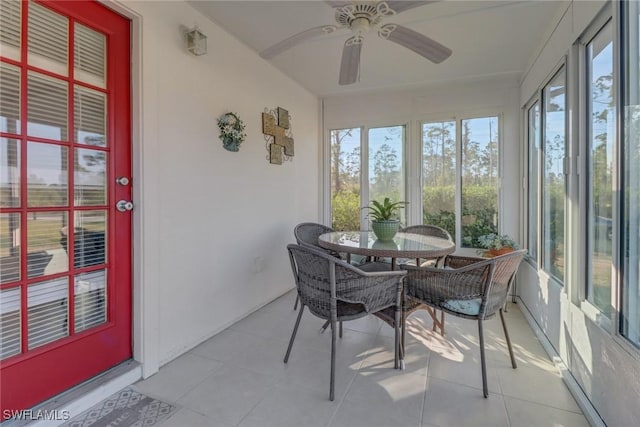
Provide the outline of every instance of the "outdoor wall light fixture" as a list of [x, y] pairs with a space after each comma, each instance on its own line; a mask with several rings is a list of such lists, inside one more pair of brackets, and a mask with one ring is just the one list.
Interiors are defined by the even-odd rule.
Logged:
[[203, 55], [207, 53], [207, 36], [202, 33], [197, 26], [185, 32], [185, 36], [187, 48], [188, 51], [197, 56]]

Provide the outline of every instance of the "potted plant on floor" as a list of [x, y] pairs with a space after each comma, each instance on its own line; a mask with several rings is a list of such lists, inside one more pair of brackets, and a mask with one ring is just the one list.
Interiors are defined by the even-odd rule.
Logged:
[[483, 235], [477, 238], [479, 245], [483, 250], [479, 251], [484, 257], [493, 257], [505, 254], [519, 249], [519, 245], [508, 235], [501, 235], [494, 233]]
[[370, 206], [363, 208], [369, 210], [369, 215], [372, 220], [372, 229], [379, 241], [388, 241], [392, 240], [398, 230], [400, 225], [399, 214], [399, 210], [405, 207], [407, 202], [402, 201], [396, 202], [392, 202], [390, 198], [386, 197], [382, 202], [375, 200], [372, 201]]

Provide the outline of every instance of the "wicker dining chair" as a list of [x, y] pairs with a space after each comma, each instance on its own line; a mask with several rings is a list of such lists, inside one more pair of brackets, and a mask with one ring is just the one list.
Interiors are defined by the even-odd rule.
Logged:
[[335, 231], [334, 229], [322, 224], [311, 222], [304, 222], [295, 226], [294, 233], [295, 238], [298, 245], [306, 246], [310, 246], [323, 251], [339, 258], [342, 256], [338, 253], [321, 247], [318, 242], [319, 235]]
[[395, 368], [399, 367], [400, 314], [402, 294], [402, 281], [407, 271], [365, 272], [344, 261], [309, 246], [290, 244], [287, 247], [301, 305], [285, 356], [284, 363], [288, 361], [301, 318], [305, 307], [315, 316], [329, 321], [332, 333], [331, 354], [330, 400], [334, 401], [336, 345], [336, 322], [354, 320], [392, 306], [396, 314], [395, 343]]
[[[405, 319], [418, 310], [427, 310], [433, 321], [432, 331], [440, 330], [440, 335], [444, 335], [444, 311], [440, 311], [439, 317], [437, 311], [434, 307], [422, 303], [416, 299], [404, 297], [402, 305], [402, 324], [401, 351], [400, 358], [404, 359], [404, 340], [405, 336], [404, 329]], [[435, 225], [422, 224], [420, 225], [411, 225], [402, 229], [402, 233], [411, 233], [420, 234], [424, 236], [432, 236], [454, 241], [448, 231]], [[388, 310], [383, 310], [375, 315], [383, 320], [393, 328], [394, 322], [393, 314]], [[442, 266], [445, 256], [424, 261], [433, 261], [432, 266]], [[415, 265], [423, 265], [420, 259], [415, 259]], [[413, 262], [405, 259], [405, 262], [399, 260], [399, 265]]]
[[[298, 245], [305, 246], [309, 246], [315, 248], [340, 259], [341, 255], [337, 252], [321, 247], [318, 242], [319, 236], [325, 233], [334, 232], [333, 228], [318, 223], [310, 222], [304, 222], [295, 226], [294, 231], [294, 236]], [[296, 310], [299, 302], [299, 297], [296, 297], [296, 300], [294, 304], [294, 311]]]
[[[403, 231], [401, 232], [420, 234], [420, 235], [437, 237], [441, 238], [446, 239], [453, 242], [454, 241], [450, 233], [444, 229], [434, 225], [430, 225], [424, 224], [422, 225], [418, 225], [408, 226], [400, 230]], [[416, 265], [420, 265], [420, 259], [416, 259]], [[440, 259], [435, 259], [436, 265], [442, 260]]]
[[[478, 321], [478, 325], [484, 398], [488, 397], [488, 393], [483, 328], [483, 321], [499, 312], [513, 369], [517, 367], [503, 313], [503, 307], [506, 301], [510, 285], [526, 252], [522, 249], [504, 255], [489, 259], [470, 257], [448, 256], [444, 259], [445, 268], [436, 268], [407, 265], [401, 267], [407, 271], [404, 291], [406, 297], [438, 309], [455, 316]], [[402, 328], [402, 333], [405, 334], [406, 324]]]

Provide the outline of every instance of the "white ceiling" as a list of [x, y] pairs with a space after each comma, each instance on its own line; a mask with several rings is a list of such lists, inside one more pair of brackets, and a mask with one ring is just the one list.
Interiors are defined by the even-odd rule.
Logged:
[[[445, 0], [415, 8], [385, 19], [382, 23], [395, 23], [403, 25], [438, 41], [453, 50], [452, 56], [440, 64], [435, 64], [401, 46], [380, 38], [373, 31], [368, 34], [362, 49], [360, 81], [348, 86], [338, 86], [338, 78], [343, 44], [351, 34], [347, 29], [306, 41], [270, 59], [272, 64], [313, 93], [319, 96], [386, 89], [403, 88], [454, 80], [523, 73], [542, 41], [560, 8], [566, 6], [565, 1], [523, 1]], [[188, 2], [248, 46], [258, 52], [292, 35], [310, 28], [335, 23], [333, 8], [323, 1], [200, 1]]]

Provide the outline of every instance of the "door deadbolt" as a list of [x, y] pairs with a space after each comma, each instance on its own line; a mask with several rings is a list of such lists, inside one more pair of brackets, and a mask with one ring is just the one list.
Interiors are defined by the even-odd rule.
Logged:
[[132, 202], [124, 200], [121, 200], [117, 202], [116, 207], [118, 211], [123, 212], [130, 211], [132, 210], [134, 206]]
[[128, 185], [130, 181], [129, 180], [126, 176], [122, 176], [117, 178], [116, 181], [117, 184], [122, 186], [126, 186]]

